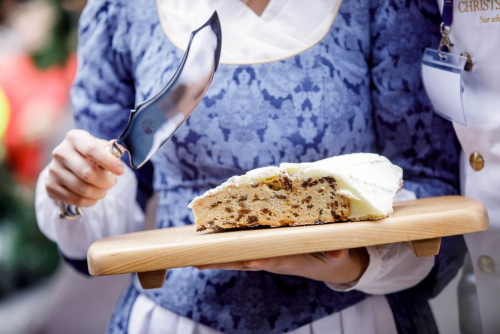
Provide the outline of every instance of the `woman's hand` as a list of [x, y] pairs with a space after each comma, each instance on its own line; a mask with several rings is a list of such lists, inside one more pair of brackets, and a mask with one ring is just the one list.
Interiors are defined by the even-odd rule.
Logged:
[[112, 188], [116, 182], [116, 176], [124, 173], [124, 167], [120, 159], [112, 155], [107, 148], [111, 143], [94, 137], [87, 132], [82, 130], [70, 130], [63, 141], [53, 150], [52, 159], [50, 163], [48, 177], [45, 186], [48, 194], [50, 198], [61, 201], [67, 204], [85, 207], [93, 206], [100, 199], [105, 197], [108, 190]]
[[255, 260], [244, 261], [229, 263], [200, 266], [196, 268], [201, 270], [206, 269], [238, 270], [255, 271], [263, 270], [274, 273], [287, 275], [300, 276], [327, 283], [340, 284], [349, 283], [358, 280], [367, 269], [369, 262], [369, 256], [366, 248], [358, 248], [354, 249], [350, 249], [331, 251], [327, 252], [286, 256]]

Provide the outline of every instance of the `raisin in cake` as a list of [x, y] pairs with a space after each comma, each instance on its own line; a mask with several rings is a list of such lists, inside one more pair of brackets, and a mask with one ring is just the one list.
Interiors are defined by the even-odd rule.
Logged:
[[252, 170], [242, 176], [236, 176], [219, 186], [194, 199], [188, 206], [193, 209], [197, 231], [209, 229], [215, 230], [261, 226], [278, 226], [318, 224], [337, 221], [375, 220], [383, 218], [392, 213], [393, 198], [402, 185], [402, 169], [394, 165], [385, 157], [369, 153], [358, 153], [338, 156], [311, 163], [283, 163], [278, 167], [272, 166]]

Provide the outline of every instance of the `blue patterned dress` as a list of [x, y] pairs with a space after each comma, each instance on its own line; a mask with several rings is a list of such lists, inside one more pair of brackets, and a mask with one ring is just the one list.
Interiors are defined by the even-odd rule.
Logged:
[[[458, 149], [451, 125], [434, 114], [421, 83], [419, 62], [424, 48], [438, 43], [438, 12], [436, 1], [358, 1], [344, 0], [329, 33], [317, 44], [298, 55], [278, 61], [252, 65], [220, 65], [210, 88], [197, 109], [175, 135], [152, 159], [153, 170], [147, 167], [140, 170], [138, 176], [143, 191], [152, 185], [159, 196], [156, 227], [165, 228], [193, 223], [193, 216], [187, 205], [194, 197], [223, 182], [230, 176], [243, 174], [250, 169], [287, 162], [305, 162], [353, 152], [379, 152], [404, 169], [405, 187], [421, 197], [453, 194], [457, 192]], [[159, 91], [172, 76], [183, 54], [171, 44], [162, 29], [154, 0], [114, 1], [89, 1], [80, 23], [79, 71], [72, 93], [77, 126], [100, 138], [115, 139], [127, 123], [130, 108]], [[344, 292], [331, 291], [323, 282], [265, 272], [199, 271], [192, 267], [170, 270], [163, 289], [143, 291], [136, 278], [121, 298], [110, 324], [110, 333], [126, 333], [131, 307], [138, 294], [145, 294], [164, 308], [221, 331], [244, 333], [278, 333], [289, 331], [346, 308], [364, 299], [366, 295], [358, 291]], [[400, 333], [437, 333], [427, 300], [441, 291], [456, 273], [462, 263], [465, 249], [462, 237], [444, 238], [435, 267], [426, 279], [414, 288], [387, 296]]]

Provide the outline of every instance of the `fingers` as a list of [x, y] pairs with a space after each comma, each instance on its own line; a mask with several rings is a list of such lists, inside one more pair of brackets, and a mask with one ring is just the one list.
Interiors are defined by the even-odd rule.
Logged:
[[84, 131], [78, 130], [73, 130], [68, 133], [67, 138], [70, 143], [72, 143], [77, 152], [86, 158], [102, 167], [104, 169], [111, 172], [116, 175], [120, 175], [124, 173], [124, 167], [120, 159], [112, 154], [107, 147], [109, 147], [109, 143], [104, 140], [96, 138]]
[[96, 204], [97, 200], [82, 197], [63, 187], [59, 185], [47, 184], [46, 187], [49, 197], [56, 200], [60, 200], [67, 204], [82, 207], [88, 207], [92, 206]]
[[86, 159], [77, 152], [70, 150], [68, 150], [61, 154], [56, 153], [56, 149], [54, 155], [54, 164], [60, 164], [61, 167], [69, 171], [82, 181], [101, 189], [107, 190], [113, 187], [116, 182], [116, 175], [110, 173], [98, 167], [92, 162]]
[[[99, 188], [77, 177], [70, 171], [59, 165], [58, 169], [58, 173], [53, 173], [52, 177], [56, 178], [58, 183], [66, 188], [72, 192], [82, 197], [90, 199], [98, 200], [104, 198], [108, 190]], [[56, 161], [55, 164], [59, 164]]]
[[255, 260], [245, 261], [245, 266], [249, 268], [260, 268], [264, 270], [281, 268], [284, 269], [291, 269], [302, 268], [318, 260], [324, 263], [328, 263], [330, 261], [338, 261], [344, 259], [348, 254], [348, 250], [342, 249], [344, 250], [339, 250], [317, 253], [293, 255], [287, 256], [277, 257]]
[[114, 156], [106, 149], [108, 142], [94, 137], [82, 130], [71, 130], [64, 140], [54, 150], [52, 154], [53, 158], [50, 164], [47, 180], [45, 185], [49, 197], [63, 202], [68, 204], [86, 207], [94, 205], [96, 201], [105, 197], [108, 190], [112, 188], [117, 180], [117, 176], [124, 173], [124, 167], [120, 160]]
[[[195, 267], [200, 270], [210, 269], [227, 270], [248, 270], [252, 269], [246, 266], [244, 261], [239, 261], [235, 262], [217, 264], [213, 264], [207, 265], [199, 266]], [[261, 269], [257, 269], [255, 270], [259, 270]]]
[[214, 264], [196, 267], [201, 270], [206, 269], [235, 270], [252, 271], [264, 270], [272, 273], [289, 275], [306, 277], [315, 280], [334, 283], [345, 283], [353, 281], [359, 278], [366, 268], [357, 260], [357, 256], [353, 257], [351, 256], [367, 250], [362, 249], [344, 250], [346, 249], [316, 253], [285, 256], [218, 264]]
[[266, 270], [272, 272], [278, 271], [289, 270], [295, 268], [299, 264], [301, 255], [295, 255], [291, 256], [287, 256], [270, 258], [254, 260], [233, 262], [227, 263], [198, 266], [196, 268], [200, 270], [210, 269], [229, 270], [240, 270], [253, 271]]
[[322, 255], [323, 253], [325, 257], [330, 260], [340, 260], [348, 256], [349, 250], [344, 249], [340, 250], [329, 251], [321, 253]]
[[282, 269], [286, 269], [293, 268], [300, 256], [288, 256], [284, 257], [278, 257], [262, 259], [246, 261], [244, 263], [246, 267], [251, 268], [262, 270]]

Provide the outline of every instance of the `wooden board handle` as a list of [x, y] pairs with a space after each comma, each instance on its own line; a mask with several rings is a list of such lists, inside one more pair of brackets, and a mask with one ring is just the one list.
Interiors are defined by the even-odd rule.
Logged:
[[420, 240], [416, 240], [411, 242], [411, 247], [417, 257], [423, 257], [434, 256], [438, 254], [440, 249], [441, 243], [441, 237], [437, 237], [439, 238], [435, 238]]
[[156, 271], [142, 272], [138, 272], [137, 275], [143, 289], [152, 289], [161, 288], [163, 285], [166, 278], [166, 276], [167, 270], [158, 270]]

